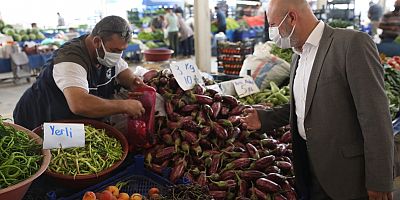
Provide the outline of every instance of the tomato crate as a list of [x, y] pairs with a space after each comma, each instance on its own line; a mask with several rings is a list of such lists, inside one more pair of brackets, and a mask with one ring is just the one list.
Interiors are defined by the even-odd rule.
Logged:
[[144, 167], [144, 158], [141, 154], [134, 157], [135, 163], [128, 167], [123, 171], [112, 177], [104, 181], [93, 186], [87, 188], [68, 197], [56, 198], [58, 200], [81, 200], [86, 191], [101, 192], [106, 189], [107, 186], [115, 185], [119, 182], [125, 182], [126, 184], [121, 188], [120, 192], [124, 192], [130, 195], [134, 193], [139, 193], [144, 196], [147, 196], [148, 190], [153, 187], [159, 188], [161, 194], [165, 194], [169, 186], [173, 185], [170, 181], [152, 172]]

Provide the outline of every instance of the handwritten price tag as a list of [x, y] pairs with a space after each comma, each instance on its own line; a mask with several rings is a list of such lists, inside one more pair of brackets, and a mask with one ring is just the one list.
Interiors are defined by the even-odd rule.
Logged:
[[78, 147], [85, 147], [85, 135], [84, 124], [59, 123], [44, 123], [43, 127], [44, 131], [44, 136], [43, 149], [63, 148]]
[[259, 88], [257, 86], [252, 78], [253, 77], [246, 76], [246, 77], [239, 79], [237, 79], [233, 80], [233, 84], [236, 92], [237, 94], [240, 98], [256, 93], [260, 92]]
[[226, 81], [219, 83], [220, 89], [221, 87], [222, 94], [228, 95], [232, 95], [235, 96], [236, 94], [236, 92], [234, 86], [233, 81]]
[[171, 64], [171, 68], [172, 72], [180, 87], [185, 91], [193, 88], [196, 83], [202, 85], [204, 85], [204, 83], [200, 72], [197, 66], [193, 63], [185, 61], [186, 62], [179, 62]]

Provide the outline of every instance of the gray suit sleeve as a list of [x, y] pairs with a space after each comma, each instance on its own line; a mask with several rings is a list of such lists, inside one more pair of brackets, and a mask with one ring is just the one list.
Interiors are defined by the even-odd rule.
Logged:
[[276, 107], [272, 109], [266, 110], [257, 110], [259, 118], [261, 122], [261, 127], [260, 131], [263, 132], [269, 131], [289, 124], [290, 106], [289, 104], [285, 104], [280, 107]]
[[376, 191], [392, 191], [393, 187], [393, 136], [391, 120], [389, 110], [388, 100], [384, 88], [384, 71], [379, 59], [378, 53], [375, 44], [366, 33], [357, 33], [350, 41], [346, 55], [346, 73], [348, 82], [357, 112], [358, 120], [360, 125], [364, 140], [365, 171], [366, 181], [366, 189]]

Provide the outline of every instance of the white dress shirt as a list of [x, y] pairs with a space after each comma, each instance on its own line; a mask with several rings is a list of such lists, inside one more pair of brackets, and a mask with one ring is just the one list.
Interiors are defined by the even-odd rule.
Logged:
[[297, 118], [297, 124], [299, 133], [302, 138], [306, 140], [305, 127], [304, 127], [306, 99], [309, 80], [315, 58], [320, 42], [324, 29], [324, 22], [320, 21], [309, 36], [304, 45], [301, 52], [294, 50], [294, 52], [300, 55], [298, 66], [294, 80], [293, 89], [295, 104], [295, 110]]

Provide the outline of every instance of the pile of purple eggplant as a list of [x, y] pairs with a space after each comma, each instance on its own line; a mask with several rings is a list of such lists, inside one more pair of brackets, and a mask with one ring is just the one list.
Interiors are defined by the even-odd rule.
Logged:
[[145, 159], [146, 167], [161, 175], [165, 168], [172, 168], [169, 178], [171, 182], [175, 183], [184, 177], [193, 183], [209, 187], [210, 195], [217, 199], [273, 199], [277, 200], [286, 199], [293, 200], [297, 198], [294, 189], [294, 175], [292, 165], [291, 135], [288, 127], [283, 127], [267, 133], [260, 133], [247, 130], [247, 125], [239, 121], [244, 109], [250, 107], [241, 104], [234, 96], [222, 95], [213, 90], [197, 85], [191, 90], [186, 91], [182, 90], [169, 70], [158, 71], [151, 71], [144, 75], [144, 82], [153, 87], [164, 97], [167, 117], [156, 117], [156, 133], [157, 141], [155, 145], [145, 151]]

